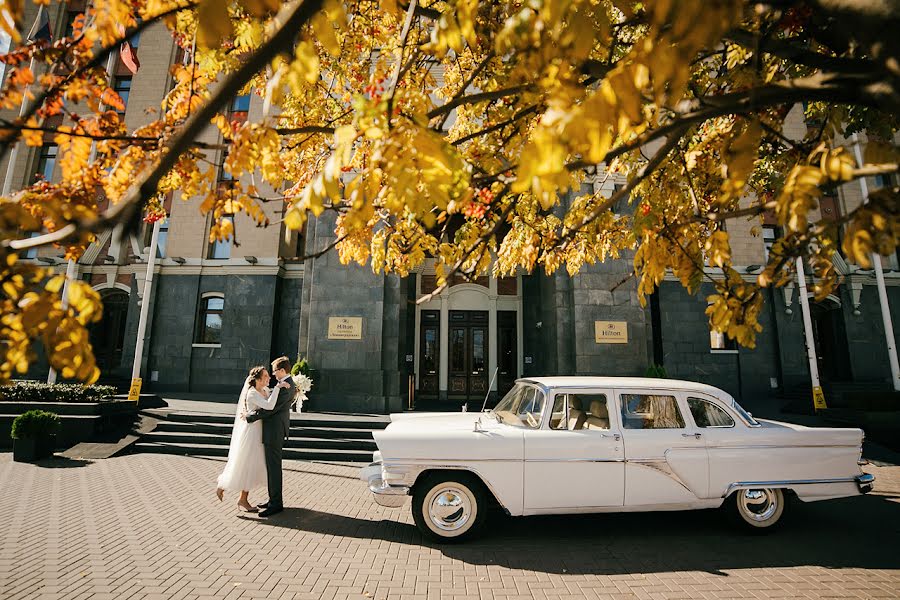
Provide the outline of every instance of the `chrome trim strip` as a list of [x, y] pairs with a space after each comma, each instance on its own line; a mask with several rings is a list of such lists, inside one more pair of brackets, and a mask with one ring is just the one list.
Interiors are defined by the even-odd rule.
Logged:
[[625, 458], [607, 459], [577, 458], [552, 458], [550, 459], [525, 459], [524, 462], [529, 463], [554, 463], [558, 462], [563, 463], [580, 463], [584, 462], [595, 463], [622, 463], [627, 462]]
[[[774, 488], [787, 487], [799, 485], [812, 485], [842, 483], [859, 483], [861, 478], [865, 478], [865, 474], [857, 476], [850, 477], [827, 479], [797, 480], [766, 481], [744, 482], [736, 482], [729, 485], [726, 489], [722, 497], [727, 497], [734, 491], [740, 489], [765, 488]], [[874, 475], [871, 480], [874, 481]]]
[[754, 445], [709, 445], [705, 447], [708, 449], [779, 449], [802, 448], [859, 448], [856, 444], [843, 445], [831, 444], [813, 444], [795, 445], [758, 444]]

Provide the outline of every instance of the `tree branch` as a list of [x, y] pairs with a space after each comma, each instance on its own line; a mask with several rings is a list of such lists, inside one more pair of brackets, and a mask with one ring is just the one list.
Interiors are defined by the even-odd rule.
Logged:
[[169, 172], [183, 152], [188, 148], [222, 106], [237, 94], [252, 77], [266, 66], [277, 54], [290, 46], [300, 29], [321, 7], [324, 0], [304, 0], [294, 4], [285, 6], [275, 19], [283, 22], [272, 36], [250, 55], [245, 63], [226, 78], [216, 92], [199, 111], [189, 118], [180, 132], [170, 143], [167, 150], [143, 181], [133, 186], [122, 200], [101, 217], [71, 223], [54, 232], [27, 240], [15, 240], [4, 243], [17, 250], [61, 241], [73, 235], [80, 230], [96, 231], [118, 222], [133, 223], [140, 214], [139, 207], [147, 199], [155, 194], [160, 180]]
[[534, 87], [530, 84], [519, 85], [489, 92], [483, 92], [460, 97], [434, 109], [426, 115], [429, 120], [450, 112], [459, 106], [497, 99], [518, 94]]
[[[199, 0], [191, 0], [185, 4], [166, 11], [142, 21], [138, 25], [124, 33], [122, 37], [109, 46], [104, 47], [85, 65], [74, 70], [58, 85], [52, 86], [43, 91], [30, 102], [25, 111], [18, 120], [23, 123], [27, 122], [38, 110], [49, 96], [63, 88], [73, 80], [85, 72], [101, 66], [111, 53], [118, 48], [125, 41], [142, 32], [150, 26], [157, 22], [182, 11], [196, 8], [199, 4]], [[12, 144], [18, 140], [3, 139], [0, 143], [0, 160], [4, 159]]]

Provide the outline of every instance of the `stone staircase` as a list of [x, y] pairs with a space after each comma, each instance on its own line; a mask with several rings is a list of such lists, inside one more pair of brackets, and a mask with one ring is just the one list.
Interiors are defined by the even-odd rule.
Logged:
[[[376, 415], [345, 415], [314, 413], [291, 415], [291, 434], [284, 447], [284, 459], [344, 462], [371, 462], [372, 452], [377, 449], [373, 436], [373, 431], [385, 428], [389, 422], [389, 418]], [[226, 414], [211, 414], [158, 410], [145, 410], [144, 414], [157, 420], [155, 428], [143, 434], [130, 448], [130, 453], [159, 453], [185, 455], [227, 457], [234, 417]]]

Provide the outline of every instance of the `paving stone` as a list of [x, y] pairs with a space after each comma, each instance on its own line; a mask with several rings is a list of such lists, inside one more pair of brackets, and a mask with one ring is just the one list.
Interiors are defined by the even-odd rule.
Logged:
[[[425, 542], [414, 527], [408, 507], [393, 511], [374, 504], [354, 466], [290, 461], [285, 464], [285, 512], [268, 521], [238, 513], [232, 494], [221, 504], [214, 497], [214, 481], [224, 461], [179, 456], [140, 454], [98, 461], [73, 468], [45, 468], [12, 462], [9, 453], [0, 455], [0, 599], [59, 599], [244, 598], [348, 599], [427, 598], [539, 599], [596, 598], [671, 600], [682, 598], [900, 598], [900, 502], [900, 466], [869, 467], [878, 479], [875, 493], [865, 497], [809, 504], [792, 503], [784, 528], [765, 536], [749, 536], [729, 529], [717, 511], [510, 518], [494, 515], [483, 537], [468, 544], [440, 546]], [[263, 501], [265, 492], [254, 491], [250, 500]]]

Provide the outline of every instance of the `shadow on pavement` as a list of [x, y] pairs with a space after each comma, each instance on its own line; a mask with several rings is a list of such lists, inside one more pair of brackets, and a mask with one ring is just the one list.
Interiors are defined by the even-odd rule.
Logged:
[[93, 461], [80, 459], [73, 459], [61, 456], [53, 456], [55, 457], [41, 459], [32, 464], [42, 468], [76, 468], [88, 466], [93, 463]]
[[725, 576], [730, 569], [811, 566], [834, 568], [900, 569], [900, 557], [895, 550], [900, 544], [900, 504], [883, 496], [868, 496], [809, 504], [794, 501], [783, 528], [765, 535], [748, 534], [730, 527], [725, 514], [715, 510], [679, 512], [633, 513], [526, 517], [514, 518], [492, 513], [482, 538], [461, 545], [436, 545], [424, 540], [413, 525], [391, 520], [375, 521], [299, 508], [290, 508], [268, 520], [260, 520], [260, 525], [287, 528], [319, 534], [433, 547], [449, 557], [474, 565], [493, 565], [558, 574], [620, 574], [683, 571], [702, 571]]

